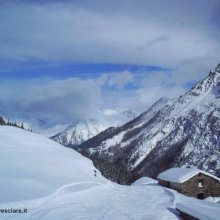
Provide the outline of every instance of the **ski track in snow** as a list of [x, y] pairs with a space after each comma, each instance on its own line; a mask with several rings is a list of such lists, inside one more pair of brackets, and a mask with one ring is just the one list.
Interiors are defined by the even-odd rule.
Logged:
[[[32, 213], [29, 218], [31, 220], [35, 220], [40, 219], [49, 212], [53, 210], [58, 208], [62, 208], [63, 204], [67, 205], [68, 204], [72, 204], [70, 203], [65, 204], [65, 201], [62, 200], [62, 195], [66, 195], [69, 193], [80, 193], [80, 191], [84, 191], [87, 190], [92, 187], [96, 186], [101, 185], [101, 184], [97, 182], [83, 181], [82, 182], [78, 182], [65, 185], [56, 190], [55, 192], [48, 196], [43, 198], [41, 198], [31, 201], [30, 202], [31, 203], [39, 203], [37, 208], [34, 208], [31, 211]], [[48, 208], [43, 208], [45, 204], [52, 202], [53, 202], [56, 201], [59, 205], [54, 207]], [[20, 217], [21, 214], [15, 214], [11, 216], [3, 219], [5, 220], [12, 219], [17, 216]], [[29, 202], [29, 201], [25, 201], [23, 202], [28, 204]], [[8, 206], [10, 204], [9, 202]]]
[[[167, 210], [166, 206], [171, 207], [173, 206], [174, 195], [161, 187], [156, 186], [144, 187], [122, 186], [110, 183], [102, 184], [95, 182], [88, 182], [79, 182], [66, 185], [58, 189], [53, 193], [47, 197], [31, 201], [25, 201], [24, 205], [39, 203], [37, 207], [29, 207], [28, 214], [22, 214], [22, 220], [36, 220], [40, 219], [44, 220], [55, 219], [63, 219], [61, 220], [73, 219], [132, 219], [131, 220], [144, 218], [145, 219], [157, 220], [159, 216], [165, 215], [163, 219], [178, 219], [174, 214]], [[5, 220], [14, 220], [21, 219], [21, 214], [15, 214], [2, 219]], [[137, 209], [141, 209], [140, 213], [133, 208], [134, 204]], [[155, 210], [160, 209], [158, 213]], [[164, 198], [160, 198], [162, 194]], [[10, 207], [10, 203], [6, 205]], [[19, 202], [14, 204], [14, 205], [19, 204]]]
[[[143, 186], [141, 182], [135, 186], [122, 186], [108, 182], [107, 184], [102, 184], [95, 182], [86, 181], [84, 182], [80, 182], [69, 184], [59, 188], [49, 196], [37, 200], [42, 200], [38, 207], [32, 208], [29, 207], [29, 211], [27, 215], [22, 215], [22, 220], [51, 220], [49, 219], [58, 220], [71, 220], [69, 219], [84, 220], [91, 219], [98, 220], [104, 219], [127, 220], [145, 219], [154, 220], [163, 220], [181, 219], [175, 214], [179, 214], [175, 209], [177, 203], [188, 204], [192, 204], [192, 207], [206, 207], [210, 211], [214, 211], [215, 213], [219, 213], [217, 204], [212, 205], [210, 202], [205, 202], [179, 194], [175, 190], [169, 189], [159, 186], [156, 183]], [[21, 220], [21, 214], [16, 214], [2, 219], [5, 220]], [[35, 204], [34, 200], [32, 201], [25, 201], [26, 205], [29, 203]], [[219, 219], [215, 216], [209, 219]]]

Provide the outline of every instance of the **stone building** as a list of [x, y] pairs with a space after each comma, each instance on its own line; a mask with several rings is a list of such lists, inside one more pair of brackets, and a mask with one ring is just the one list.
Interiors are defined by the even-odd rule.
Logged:
[[177, 191], [188, 196], [193, 197], [200, 199], [203, 199], [209, 197], [219, 197], [220, 195], [220, 179], [213, 175], [207, 172], [198, 169], [192, 168], [172, 168], [168, 170], [163, 172], [158, 175], [159, 185], [176, 190]]

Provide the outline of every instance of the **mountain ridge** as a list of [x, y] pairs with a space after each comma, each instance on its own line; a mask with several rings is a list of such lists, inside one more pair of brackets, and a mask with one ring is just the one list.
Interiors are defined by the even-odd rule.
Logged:
[[51, 137], [51, 139], [52, 139], [61, 144], [66, 146], [70, 146], [74, 147], [91, 138], [109, 127], [110, 126], [106, 125], [102, 122], [94, 119], [90, 119], [90, 120], [87, 121], [87, 120], [78, 121], [77, 123], [73, 123], [69, 125], [61, 132]]
[[[50, 137], [50, 138], [63, 145], [66, 146], [70, 147], [75, 148], [82, 143], [93, 137], [110, 127], [115, 127], [121, 125], [125, 121], [131, 120], [135, 118], [136, 112], [135, 112], [131, 110], [126, 110], [122, 109], [118, 110], [107, 109], [101, 111], [100, 114], [107, 114], [110, 118], [108, 120], [102, 119], [88, 119], [80, 120], [77, 122], [73, 122], [68, 125], [65, 129]], [[114, 119], [115, 114], [116, 115], [121, 119]], [[113, 118], [111, 118], [112, 114]]]
[[[124, 125], [119, 127], [108, 129], [104, 131], [78, 146], [77, 150], [89, 158], [95, 158], [103, 163], [103, 160], [113, 164], [125, 167], [127, 172], [132, 173], [131, 178], [136, 175], [140, 176], [147, 175], [155, 178], [158, 173], [173, 166], [196, 167], [214, 174], [220, 177], [220, 163], [218, 158], [220, 158], [220, 98], [220, 63], [214, 71], [210, 71], [208, 75], [183, 95], [177, 98], [170, 100], [161, 98], [147, 110], [137, 117]], [[95, 163], [98, 168], [103, 165]]]

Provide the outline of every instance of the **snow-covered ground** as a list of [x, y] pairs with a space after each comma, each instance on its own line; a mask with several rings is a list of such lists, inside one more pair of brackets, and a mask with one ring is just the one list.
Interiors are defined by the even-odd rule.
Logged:
[[73, 182], [88, 181], [103, 183], [107, 182], [97, 170], [97, 176], [94, 176], [94, 170], [96, 170], [90, 160], [82, 156], [78, 153], [70, 149], [64, 147], [46, 137], [17, 128], [5, 126], [0, 126], [0, 185], [0, 202], [9, 202], [29, 199], [46, 196], [62, 186]]
[[[45, 137], [13, 127], [0, 126], [0, 153], [1, 157], [0, 164], [0, 220], [10, 219], [25, 220], [51, 220], [92, 219], [96, 220], [101, 219], [125, 219], [170, 220], [179, 219], [175, 210], [176, 203], [204, 204], [215, 213], [214, 220], [220, 215], [220, 210], [216, 204], [206, 202], [206, 203], [180, 195], [174, 191], [159, 186], [151, 179], [147, 178], [143, 178], [138, 181], [132, 186], [122, 186], [111, 182], [107, 180], [96, 170], [91, 161], [72, 150], [64, 147]], [[19, 213], [9, 214], [2, 210], [12, 209], [27, 208], [27, 213]]]
[[190, 198], [174, 192], [176, 199], [176, 205], [175, 205], [177, 209], [200, 220], [219, 220], [220, 212], [220, 205], [219, 203], [215, 203], [209, 202], [203, 200], [199, 200], [194, 198]]
[[207, 201], [216, 203], [220, 203], [220, 197], [209, 197], [205, 199]]
[[158, 184], [158, 181], [153, 179], [149, 177], [143, 177], [139, 179], [132, 183], [132, 186], [137, 186], [150, 185], [154, 185]]
[[22, 208], [28, 208], [28, 214], [17, 214], [13, 215], [5, 214], [0, 217], [13, 217], [9, 219], [16, 219], [20, 220], [22, 216], [23, 220], [29, 219], [36, 220], [55, 220], [86, 219], [84, 220], [92, 219], [96, 220], [101, 219], [123, 220], [124, 219], [145, 219], [154, 220], [163, 219], [170, 220], [179, 219], [167, 208], [173, 206], [173, 197], [161, 187], [142, 187], [122, 186], [111, 183], [94, 185], [87, 183], [79, 182], [78, 184], [65, 187], [59, 189], [49, 196], [39, 199], [25, 202], [21, 202], [10, 204], [0, 204], [1, 208], [11, 207]]

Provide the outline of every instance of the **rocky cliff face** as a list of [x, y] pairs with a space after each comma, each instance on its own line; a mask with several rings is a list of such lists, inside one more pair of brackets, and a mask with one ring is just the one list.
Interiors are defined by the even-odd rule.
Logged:
[[[220, 65], [218, 65], [215, 70], [210, 72], [207, 77], [198, 83], [190, 90], [183, 95], [176, 99], [169, 100], [165, 98], [161, 98], [148, 110], [126, 124], [120, 127], [110, 128], [101, 133], [78, 146], [77, 150], [88, 157], [93, 158], [96, 166], [107, 173], [106, 176], [118, 182], [117, 178], [108, 175], [113, 173], [114, 169], [113, 165], [117, 165], [115, 169], [118, 167], [123, 167], [125, 172], [128, 177], [127, 182], [131, 181], [136, 176], [142, 176], [147, 175], [151, 177], [156, 177], [158, 173], [166, 169], [174, 166], [189, 167], [196, 167], [214, 174], [220, 177]], [[103, 161], [109, 165], [103, 167]]]

